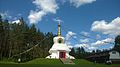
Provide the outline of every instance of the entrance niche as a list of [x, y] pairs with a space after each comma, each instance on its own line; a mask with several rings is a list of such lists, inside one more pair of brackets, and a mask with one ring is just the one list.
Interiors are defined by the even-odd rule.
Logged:
[[59, 58], [66, 58], [66, 52], [59, 52]]

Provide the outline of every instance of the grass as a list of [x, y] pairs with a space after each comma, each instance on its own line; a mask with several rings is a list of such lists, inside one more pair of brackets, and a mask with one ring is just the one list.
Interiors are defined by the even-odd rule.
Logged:
[[76, 64], [93, 64], [93, 63], [86, 60], [80, 59], [76, 59], [72, 61]]
[[60, 60], [56, 59], [49, 59], [39, 58], [25, 63], [26, 64], [62, 64], [62, 62]]
[[72, 61], [76, 64], [75, 65], [71, 65], [63, 64], [62, 63], [60, 60], [54, 59], [49, 59], [39, 58], [28, 62], [22, 63], [18, 63], [7, 61], [0, 61], [0, 67], [120, 67], [120, 64], [114, 64], [110, 65], [102, 64], [96, 64], [98, 63], [94, 64], [93, 62], [89, 62], [89, 61], [81, 59], [76, 59]]

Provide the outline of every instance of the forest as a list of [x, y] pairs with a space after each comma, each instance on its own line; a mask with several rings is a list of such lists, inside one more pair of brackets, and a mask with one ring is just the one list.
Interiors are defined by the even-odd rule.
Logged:
[[[41, 32], [41, 31], [36, 29], [35, 25], [33, 24], [30, 26], [27, 25], [23, 18], [18, 19], [21, 21], [18, 23], [9, 23], [9, 21], [8, 20], [4, 20], [3, 21], [2, 16], [0, 16], [0, 60], [7, 59], [14, 59], [12, 60], [17, 61], [18, 58], [22, 58], [22, 61], [26, 61], [31, 60], [38, 57], [41, 58], [43, 58], [47, 56], [48, 55], [49, 55], [48, 51], [52, 45], [53, 44], [53, 40], [52, 42], [54, 36], [55, 36], [54, 34], [50, 32], [46, 33]], [[36, 45], [38, 46], [35, 46]]]

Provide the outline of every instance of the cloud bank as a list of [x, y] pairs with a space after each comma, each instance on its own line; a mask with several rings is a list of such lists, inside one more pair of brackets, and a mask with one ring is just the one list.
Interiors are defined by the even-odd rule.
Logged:
[[37, 23], [42, 20], [43, 16], [44, 16], [50, 13], [55, 14], [57, 9], [59, 8], [55, 0], [34, 0], [33, 3], [34, 4], [36, 5], [36, 10], [31, 10], [29, 15], [28, 18], [31, 24], [32, 23]]
[[103, 40], [99, 40], [94, 43], [90, 44], [93, 46], [97, 46], [106, 45], [106, 44], [114, 42], [114, 39], [110, 38], [107, 38]]
[[[32, 2], [35, 6], [36, 4], [36, 10], [31, 10], [28, 17], [30, 23], [37, 23], [42, 20], [42, 18], [50, 13], [51, 14], [56, 14], [57, 10], [58, 9], [59, 9], [58, 3], [57, 2], [59, 1], [55, 0], [35, 0]], [[61, 1], [64, 5], [66, 1], [67, 2], [68, 2], [72, 5], [78, 8], [79, 7], [82, 5], [92, 3], [97, 0], [65, 0], [67, 1], [63, 0], [60, 0], [60, 3]]]
[[92, 25], [91, 30], [95, 32], [100, 32], [104, 34], [115, 35], [115, 36], [120, 34], [120, 17], [118, 17], [114, 19], [110, 22], [106, 22], [105, 20], [98, 21], [94, 21]]

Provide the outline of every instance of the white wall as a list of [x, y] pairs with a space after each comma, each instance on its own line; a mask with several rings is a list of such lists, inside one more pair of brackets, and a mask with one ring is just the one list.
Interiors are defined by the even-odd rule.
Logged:
[[110, 54], [109, 60], [110, 59], [120, 59], [120, 53], [116, 51], [112, 51], [108, 53]]

